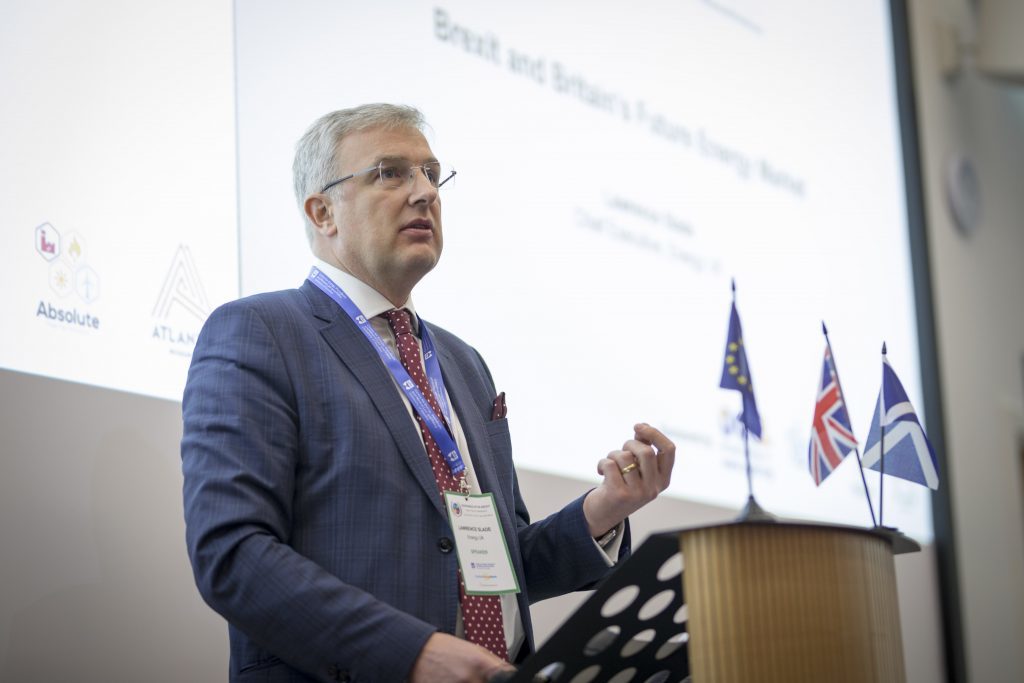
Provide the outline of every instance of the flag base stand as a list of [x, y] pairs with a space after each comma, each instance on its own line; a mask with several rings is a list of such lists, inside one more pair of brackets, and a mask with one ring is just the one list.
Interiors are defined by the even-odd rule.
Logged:
[[754, 497], [750, 495], [744, 507], [737, 518], [735, 522], [770, 522], [777, 521], [776, 517], [762, 508], [757, 502]]
[[877, 525], [872, 528], [873, 533], [886, 538], [891, 545], [895, 554], [901, 554], [920, 551], [920, 545], [915, 541], [901, 532], [900, 530], [894, 527]]

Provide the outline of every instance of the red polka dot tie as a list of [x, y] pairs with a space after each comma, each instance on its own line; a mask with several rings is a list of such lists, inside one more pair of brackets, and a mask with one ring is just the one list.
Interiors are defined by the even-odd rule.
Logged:
[[[500, 599], [496, 596], [467, 595], [461, 571], [458, 575], [460, 596], [466, 639], [487, 649], [507, 661], [508, 655], [502, 619]], [[444, 420], [442, 413], [425, 375], [418, 342], [412, 331], [410, 313], [404, 309], [394, 309], [381, 315], [387, 320], [395, 336], [401, 362], [436, 414]], [[460, 491], [458, 482], [451, 472], [439, 448], [422, 418], [417, 413], [416, 417], [431, 464], [439, 492], [443, 499], [444, 491]]]

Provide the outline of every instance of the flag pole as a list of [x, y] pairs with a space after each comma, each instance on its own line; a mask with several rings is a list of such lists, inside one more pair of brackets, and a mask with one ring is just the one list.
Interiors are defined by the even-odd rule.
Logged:
[[753, 500], [752, 476], [751, 461], [749, 451], [749, 447], [748, 430], [745, 424], [743, 430], [744, 449], [746, 466], [746, 472], [748, 484], [748, 496], [749, 500]]
[[[746, 504], [738, 517], [738, 521], [774, 521], [775, 517], [763, 509], [754, 498], [752, 480], [752, 469], [749, 448], [749, 431], [745, 421], [743, 421], [743, 434], [744, 450], [748, 488], [748, 499]], [[735, 279], [731, 279], [732, 301], [734, 309], [736, 302], [736, 290]], [[746, 412], [746, 400], [742, 398], [743, 404], [743, 411]]]
[[883, 341], [882, 351], [883, 369], [882, 387], [879, 398], [879, 406], [880, 410], [879, 421], [880, 436], [879, 443], [879, 461], [880, 483], [879, 506], [879, 516], [878, 525], [883, 526], [884, 495], [885, 453], [884, 444], [886, 421], [885, 419], [887, 411], [885, 403], [885, 366], [887, 351], [885, 342]]
[[[749, 508], [752, 504], [757, 506], [753, 493], [751, 460], [749, 450], [749, 437], [748, 430], [745, 420], [743, 423], [743, 438], [747, 481], [748, 483], [748, 502], [747, 507]], [[731, 279], [732, 301], [734, 308], [736, 303], [736, 290], [735, 279]], [[746, 400], [741, 398], [743, 405], [743, 411], [746, 412]]]
[[[845, 398], [835, 361], [827, 329], [824, 321], [822, 321], [822, 330], [825, 337], [828, 351], [830, 369], [835, 379], [841, 402], [849, 415], [849, 404]], [[870, 497], [865, 475], [863, 469], [862, 461], [859, 451], [859, 446], [855, 446], [854, 451], [858, 464], [858, 470], [859, 470], [873, 525], [878, 527], [878, 523], [874, 514], [872, 501]], [[852, 419], [850, 419], [851, 431], [852, 433]]]
[[744, 425], [743, 430], [747, 477], [748, 483], [748, 499], [746, 504], [736, 520], [740, 522], [751, 521], [775, 521], [775, 517], [762, 508], [754, 497], [752, 486], [752, 474], [748, 440], [748, 428]]

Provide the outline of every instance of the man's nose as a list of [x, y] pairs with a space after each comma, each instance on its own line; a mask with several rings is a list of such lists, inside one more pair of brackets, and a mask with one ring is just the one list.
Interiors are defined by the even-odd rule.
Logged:
[[410, 197], [410, 203], [416, 204], [420, 202], [431, 203], [435, 201], [438, 195], [438, 188], [431, 183], [422, 167], [418, 167], [412, 170]]

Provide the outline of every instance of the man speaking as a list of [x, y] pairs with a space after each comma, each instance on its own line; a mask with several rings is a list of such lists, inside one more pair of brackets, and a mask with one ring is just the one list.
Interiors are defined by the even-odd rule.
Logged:
[[675, 454], [674, 444], [653, 427], [638, 423], [631, 438], [598, 462], [601, 484], [546, 519], [531, 524], [517, 485], [504, 404], [480, 355], [454, 335], [421, 319], [410, 296], [414, 287], [438, 262], [443, 244], [440, 192], [454, 174], [435, 158], [422, 132], [422, 114], [410, 107], [374, 104], [329, 113], [316, 121], [299, 141], [292, 171], [314, 258], [309, 278], [297, 289], [251, 296], [220, 307], [210, 317], [198, 339], [184, 395], [182, 451], [187, 542], [197, 584], [205, 600], [230, 623], [231, 681], [482, 682], [534, 651], [529, 604], [592, 585], [630, 551], [626, 517], [668, 487]]

